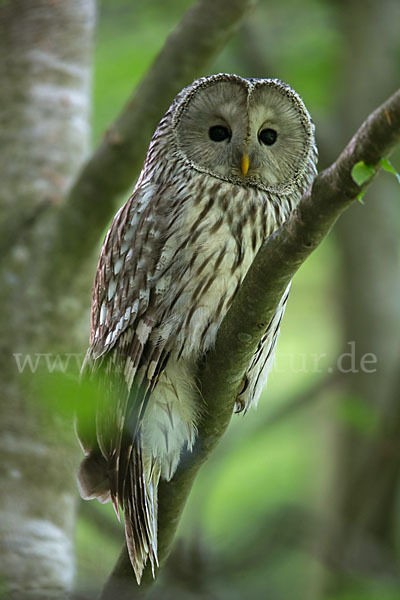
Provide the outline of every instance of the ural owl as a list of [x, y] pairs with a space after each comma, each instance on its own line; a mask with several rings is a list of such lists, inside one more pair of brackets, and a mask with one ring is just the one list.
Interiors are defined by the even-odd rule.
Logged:
[[[116, 510], [123, 508], [128, 551], [138, 583], [148, 559], [153, 567], [157, 564], [157, 490], [159, 479], [172, 479], [183, 448], [192, 448], [196, 437], [196, 424], [203, 408], [195, 391], [196, 361], [213, 345], [219, 327], [249, 267], [264, 240], [286, 220], [316, 175], [317, 154], [312, 121], [300, 97], [288, 85], [274, 79], [245, 79], [235, 75], [221, 74], [199, 79], [179, 93], [158, 126], [151, 141], [142, 172], [130, 199], [117, 213], [106, 236], [99, 259], [93, 290], [90, 345], [83, 368], [84, 375], [96, 380], [98, 395], [92, 427], [78, 416], [77, 430], [85, 455], [78, 477], [82, 498], [98, 498], [101, 502], [112, 501]], [[235, 404], [237, 412], [256, 404], [269, 371], [288, 294], [287, 290], [253, 357]]]

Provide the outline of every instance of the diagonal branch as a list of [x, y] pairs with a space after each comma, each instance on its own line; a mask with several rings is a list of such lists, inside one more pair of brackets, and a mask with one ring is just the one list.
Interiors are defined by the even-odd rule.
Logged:
[[122, 112], [108, 130], [99, 146], [82, 170], [66, 201], [59, 211], [52, 253], [54, 257], [53, 265], [57, 278], [69, 279], [75, 272], [84, 257], [90, 253], [115, 210], [115, 201], [133, 182], [142, 166], [148, 144], [158, 122], [178, 92], [204, 71], [211, 59], [222, 49], [240, 21], [257, 0], [198, 0], [184, 15], [180, 23], [167, 39], [163, 48], [137, 89], [127, 103]]
[[[290, 280], [309, 255], [318, 247], [338, 218], [352, 203], [361, 190], [351, 177], [352, 168], [359, 160], [374, 166], [400, 142], [400, 89], [392, 97], [369, 116], [335, 162], [317, 176], [311, 189], [303, 198], [287, 222], [266, 240], [250, 268], [234, 301], [219, 330], [215, 347], [200, 366], [199, 377], [202, 396], [208, 410], [203, 416], [198, 428], [198, 436], [193, 453], [185, 454], [172, 481], [161, 483], [159, 490], [159, 555], [161, 565], [167, 558], [180, 517], [197, 472], [226, 430], [232, 414], [235, 398], [244, 374], [264, 330], [274, 314], [280, 299]], [[144, 597], [146, 588], [152, 583], [150, 569], [146, 568], [141, 589], [137, 587], [125, 546], [101, 597], [104, 600], [114, 597], [116, 588], [121, 593], [120, 598], [124, 598], [123, 591], [130, 598]]]

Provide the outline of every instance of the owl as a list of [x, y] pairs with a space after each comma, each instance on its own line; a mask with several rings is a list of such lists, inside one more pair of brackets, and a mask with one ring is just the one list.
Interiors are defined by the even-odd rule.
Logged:
[[[262, 243], [290, 214], [316, 175], [317, 154], [312, 120], [300, 97], [287, 84], [275, 79], [246, 79], [229, 73], [200, 78], [178, 94], [153, 135], [141, 174], [131, 197], [117, 213], [104, 240], [95, 277], [92, 304], [90, 345], [83, 366], [83, 376], [96, 382], [96, 404], [84, 419], [78, 415], [77, 432], [85, 455], [77, 478], [83, 499], [97, 498], [101, 502], [112, 501], [117, 513], [123, 509], [127, 547], [138, 584], [148, 560], [154, 570], [157, 565], [157, 489], [160, 479], [170, 480], [176, 471], [182, 451], [193, 448], [202, 411], [206, 410], [196, 392], [196, 363], [215, 342], [218, 329]], [[237, 413], [256, 405], [273, 360], [274, 351], [288, 295], [287, 289], [251, 360], [235, 404]]]

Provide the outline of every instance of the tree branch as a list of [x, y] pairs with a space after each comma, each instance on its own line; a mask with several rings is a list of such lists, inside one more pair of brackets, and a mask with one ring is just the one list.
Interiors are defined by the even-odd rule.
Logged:
[[184, 15], [181, 21], [166, 41], [162, 50], [122, 112], [108, 130], [98, 148], [83, 168], [66, 201], [59, 211], [53, 252], [54, 258], [54, 269], [58, 278], [68, 278], [74, 273], [84, 257], [90, 253], [115, 209], [115, 199], [131, 185], [142, 165], [148, 144], [158, 122], [178, 92], [203, 72], [208, 63], [225, 44], [242, 18], [257, 0], [199, 0]]
[[[161, 482], [159, 489], [159, 557], [161, 566], [168, 556], [177, 526], [196, 474], [227, 428], [232, 414], [236, 395], [247, 367], [262, 335], [274, 314], [280, 299], [292, 277], [310, 254], [318, 247], [338, 218], [350, 205], [362, 189], [351, 178], [352, 167], [361, 160], [370, 165], [377, 165], [380, 159], [388, 154], [400, 140], [400, 89], [392, 97], [369, 116], [335, 162], [317, 176], [311, 189], [302, 199], [297, 208], [283, 226], [266, 240], [252, 264], [236, 297], [218, 332], [215, 348], [207, 354], [199, 369], [199, 380], [202, 398], [207, 408], [198, 426], [198, 437], [192, 453], [185, 453], [174, 477], [170, 482]], [[125, 546], [101, 597], [104, 600], [115, 596], [115, 590], [129, 589], [129, 598], [144, 597], [146, 588], [151, 584], [151, 571], [146, 567], [141, 589], [137, 587]]]

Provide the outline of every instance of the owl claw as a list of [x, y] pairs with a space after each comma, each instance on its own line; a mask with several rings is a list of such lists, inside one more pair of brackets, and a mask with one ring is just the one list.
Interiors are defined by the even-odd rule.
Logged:
[[234, 407], [234, 413], [237, 414], [241, 413], [245, 408], [246, 404], [245, 400], [241, 397], [247, 389], [249, 384], [249, 381], [247, 377], [244, 377], [243, 382], [242, 388], [239, 393], [237, 398], [236, 399]]
[[245, 408], [245, 403], [243, 399], [241, 399], [237, 398], [235, 402], [234, 409], [234, 413], [237, 414], [241, 413]]

